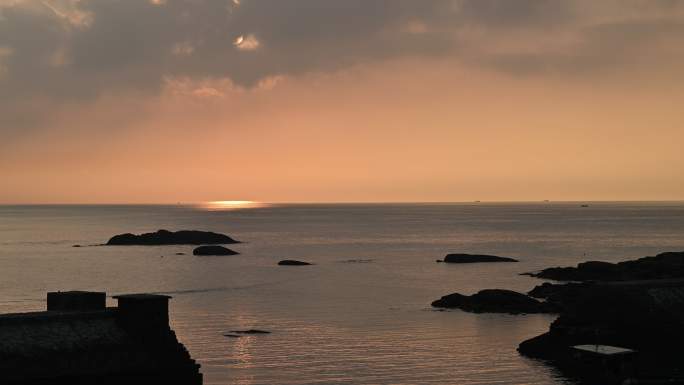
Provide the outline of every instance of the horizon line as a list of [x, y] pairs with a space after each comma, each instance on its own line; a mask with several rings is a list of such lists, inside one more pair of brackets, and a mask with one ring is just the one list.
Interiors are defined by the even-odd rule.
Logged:
[[[550, 199], [546, 200], [478, 200], [456, 201], [394, 201], [390, 200], [386, 201], [273, 201], [243, 200], [246, 202], [275, 205], [336, 204], [444, 204], [472, 204], [476, 203], [487, 204], [516, 203], [684, 203], [684, 199], [659, 199], [637, 200], [633, 199], [625, 200], [612, 200], [598, 199], [576, 200], [557, 200]], [[161, 206], [184, 206], [201, 205], [214, 202], [221, 202], [221, 200], [209, 200], [205, 201], [199, 201], [155, 202], [14, 202], [0, 202], [0, 206], [112, 206], [152, 205]]]

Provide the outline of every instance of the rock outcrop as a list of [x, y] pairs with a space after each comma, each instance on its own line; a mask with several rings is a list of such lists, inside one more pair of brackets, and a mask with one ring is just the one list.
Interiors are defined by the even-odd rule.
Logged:
[[546, 282], [537, 286], [527, 293], [531, 297], [545, 300], [545, 302], [556, 309], [561, 310], [573, 305], [582, 300], [583, 297], [586, 293], [594, 288], [594, 283], [578, 283], [556, 284]]
[[193, 255], [200, 256], [222, 256], [235, 255], [240, 254], [237, 252], [222, 246], [214, 245], [207, 245], [205, 246], [199, 246], [193, 250]]
[[551, 267], [538, 272], [525, 274], [535, 277], [560, 281], [616, 281], [661, 279], [684, 278], [684, 252], [668, 252], [635, 260], [613, 263], [597, 261], [582, 262], [575, 267]]
[[471, 263], [494, 262], [518, 262], [518, 260], [512, 258], [489, 255], [468, 254], [456, 253], [446, 255], [442, 262], [438, 260], [438, 262], [455, 263]]
[[129, 233], [117, 235], [111, 238], [105, 245], [187, 245], [218, 244], [234, 244], [239, 242], [226, 235], [214, 232], [185, 230], [173, 232], [166, 230], [159, 230], [156, 232], [137, 235]]
[[553, 312], [555, 309], [547, 304], [534, 299], [524, 294], [508, 290], [496, 289], [487, 289], [470, 296], [466, 296], [458, 293], [454, 293], [443, 297], [431, 303], [432, 307], [445, 308], [457, 308], [465, 311], [477, 313], [505, 313], [512, 314], [535, 313], [546, 313]]
[[294, 260], [282, 260], [278, 262], [278, 265], [283, 266], [305, 266], [312, 265], [311, 263], [302, 261]]
[[[519, 346], [518, 351], [524, 355], [549, 361], [568, 375], [588, 384], [620, 384], [629, 381], [636, 383], [684, 383], [684, 361], [681, 357], [681, 348], [684, 344], [684, 287], [684, 252], [671, 252], [619, 263], [593, 262], [581, 263], [576, 267], [546, 269], [533, 276], [558, 280], [583, 281], [564, 284], [545, 283], [534, 288], [529, 294], [561, 309], [560, 315], [551, 325], [548, 332], [523, 342]], [[593, 348], [586, 350], [586, 345]]]
[[[583, 287], [579, 286], [574, 289], [575, 300], [565, 304], [560, 316], [551, 325], [548, 332], [521, 343], [518, 349], [523, 355], [548, 360], [572, 376], [578, 377], [587, 383], [620, 383], [630, 376], [651, 380], [658, 379], [655, 383], [684, 383], [684, 361], [681, 357], [681, 347], [684, 343], [684, 280], [648, 280], [601, 283]], [[606, 368], [588, 368], [582, 365], [572, 347], [583, 344], [616, 346], [637, 351], [637, 361], [629, 365], [639, 369], [639, 373], [623, 373], [613, 379], [605, 379]]]

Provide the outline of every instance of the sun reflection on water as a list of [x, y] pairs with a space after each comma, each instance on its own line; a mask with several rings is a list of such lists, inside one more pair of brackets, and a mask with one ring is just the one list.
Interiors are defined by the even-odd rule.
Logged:
[[253, 367], [252, 348], [253, 348], [254, 338], [253, 336], [243, 336], [242, 338], [238, 338], [235, 342], [232, 351], [233, 357], [237, 362], [237, 367], [246, 368]]
[[206, 210], [223, 211], [244, 209], [265, 207], [269, 205], [262, 202], [251, 201], [247, 200], [222, 200], [218, 201], [211, 201], [200, 204], [200, 207]]

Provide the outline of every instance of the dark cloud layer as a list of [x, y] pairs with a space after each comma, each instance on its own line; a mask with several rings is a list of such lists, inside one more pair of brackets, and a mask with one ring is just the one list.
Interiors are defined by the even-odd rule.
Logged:
[[[558, 73], [589, 73], [593, 70], [609, 68], [617, 71], [634, 63], [682, 62], [682, 53], [671, 47], [684, 44], [684, 2], [673, 0], [648, 1], [632, 0], [611, 2], [530, 0], [268, 0], [217, 1], [213, 0], [45, 0], [0, 0], [0, 101], [1, 125], [30, 125], [30, 120], [16, 104], [29, 100], [88, 100], [107, 92], [131, 91], [156, 94], [169, 77], [228, 78], [238, 85], [251, 86], [268, 76], [334, 71], [352, 65], [396, 58], [422, 56], [452, 57], [465, 63], [515, 74]], [[573, 35], [572, 44], [554, 40], [555, 35]]]

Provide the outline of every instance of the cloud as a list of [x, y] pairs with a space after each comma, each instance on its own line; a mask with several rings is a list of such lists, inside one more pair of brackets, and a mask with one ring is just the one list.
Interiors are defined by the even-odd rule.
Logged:
[[252, 33], [247, 35], [241, 35], [235, 39], [233, 44], [238, 50], [245, 51], [253, 51], [259, 48], [260, 42]]
[[424, 57], [443, 58], [514, 75], [542, 75], [550, 73], [591, 78], [595, 74], [605, 75], [607, 68], [616, 73], [634, 68], [656, 68], [664, 62], [672, 66], [684, 64], [683, 46], [684, 2], [672, 0], [570, 0], [561, 2], [549, 0], [302, 0], [247, 0], [243, 1], [207, 0], [124, 1], [108, 0], [0, 0], [0, 114], [5, 115], [0, 130], [7, 130], [7, 125], [24, 126], [34, 119], [23, 115], [17, 104], [30, 103], [37, 98], [58, 104], [67, 101], [86, 103], [103, 95], [129, 92], [156, 95], [163, 91], [167, 78], [228, 79], [238, 87], [260, 87], [265, 79], [336, 71], [356, 65], [394, 59]]
[[551, 26], [570, 21], [575, 15], [576, 10], [572, 1], [534, 0], [513, 1], [495, 0], [455, 0], [455, 6], [456, 12], [463, 22], [484, 24], [492, 28], [505, 29], [514, 27], [535, 28]]
[[553, 45], [537, 50], [518, 50], [503, 52], [490, 52], [481, 54], [478, 59], [482, 65], [493, 67], [504, 72], [526, 76], [544, 74], [552, 74], [572, 77], [576, 80], [587, 76], [591, 79], [614, 76], [631, 71], [640, 71], [651, 72], [654, 77], [656, 73], [666, 76], [678, 76], [678, 70], [684, 63], [684, 21], [665, 19], [654, 20], [633, 20], [609, 22], [583, 27], [579, 35], [581, 39], [576, 38], [565, 42], [551, 41], [546, 42]]

